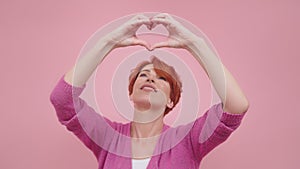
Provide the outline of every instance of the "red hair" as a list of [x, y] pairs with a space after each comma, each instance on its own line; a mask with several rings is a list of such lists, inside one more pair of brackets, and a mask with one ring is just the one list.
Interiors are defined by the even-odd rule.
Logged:
[[179, 100], [181, 96], [182, 87], [182, 83], [178, 75], [173, 67], [167, 64], [156, 57], [154, 56], [153, 55], [150, 61], [144, 61], [138, 64], [135, 68], [131, 70], [131, 73], [129, 77], [129, 84], [128, 88], [129, 92], [129, 95], [131, 95], [133, 91], [133, 87], [137, 77], [143, 67], [149, 64], [153, 64], [154, 69], [156, 73], [160, 76], [164, 77], [169, 84], [171, 89], [170, 94], [170, 98], [173, 103], [173, 107], [172, 108], [166, 107], [164, 114], [165, 115], [172, 110], [179, 101]]

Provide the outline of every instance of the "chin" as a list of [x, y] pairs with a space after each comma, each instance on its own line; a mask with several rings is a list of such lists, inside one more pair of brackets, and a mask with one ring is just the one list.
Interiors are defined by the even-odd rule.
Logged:
[[151, 104], [150, 104], [148, 96], [147, 98], [142, 98], [140, 97], [136, 99], [133, 98], [132, 101], [133, 103], [135, 108], [142, 111], [149, 110], [151, 108]]
[[[162, 108], [164, 110], [166, 106], [166, 101], [165, 97], [161, 97], [165, 95], [157, 95], [155, 98], [154, 94], [152, 97], [149, 92], [149, 94], [142, 94], [136, 95], [138, 94], [131, 95], [131, 100], [134, 104], [136, 106], [133, 106], [139, 110], [143, 110], [144, 111], [149, 110], [151, 109], [155, 111], [156, 110], [160, 110], [161, 112]], [[150, 99], [150, 95], [151, 97]]]

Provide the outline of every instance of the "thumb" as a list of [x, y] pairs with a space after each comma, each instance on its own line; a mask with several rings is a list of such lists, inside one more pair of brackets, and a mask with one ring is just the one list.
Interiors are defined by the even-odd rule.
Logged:
[[150, 47], [150, 50], [153, 50], [157, 48], [167, 47], [171, 47], [169, 43], [169, 41], [162, 41], [164, 42], [160, 42], [156, 43]]
[[136, 38], [138, 37], [133, 37], [132, 41], [132, 45], [138, 45], [143, 46], [147, 49], [150, 50], [150, 45], [144, 40]]

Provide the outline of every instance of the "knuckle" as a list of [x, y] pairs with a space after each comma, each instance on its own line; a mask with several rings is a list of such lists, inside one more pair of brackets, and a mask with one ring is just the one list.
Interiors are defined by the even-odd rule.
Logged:
[[146, 17], [142, 14], [137, 14], [136, 17], [138, 19], [144, 19]]

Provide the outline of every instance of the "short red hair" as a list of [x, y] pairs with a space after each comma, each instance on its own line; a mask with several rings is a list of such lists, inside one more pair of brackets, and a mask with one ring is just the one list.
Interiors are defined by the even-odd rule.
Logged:
[[138, 64], [135, 68], [131, 70], [131, 73], [129, 77], [129, 84], [128, 88], [129, 92], [129, 95], [131, 95], [133, 91], [133, 87], [138, 75], [144, 66], [148, 65], [149, 64], [153, 64], [154, 69], [156, 73], [160, 76], [164, 77], [166, 79], [170, 86], [171, 91], [170, 92], [170, 98], [173, 103], [173, 107], [171, 108], [166, 107], [164, 114], [165, 115], [172, 110], [179, 101], [179, 100], [181, 96], [182, 87], [182, 83], [179, 76], [173, 67], [167, 64], [156, 57], [152, 56], [150, 60], [151, 61], [144, 61]]

